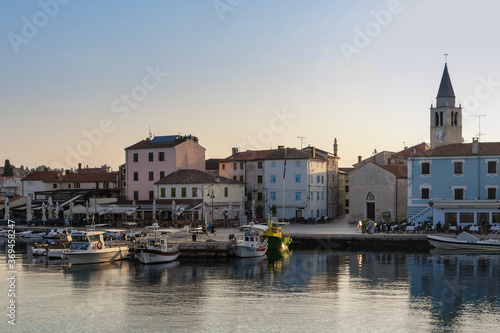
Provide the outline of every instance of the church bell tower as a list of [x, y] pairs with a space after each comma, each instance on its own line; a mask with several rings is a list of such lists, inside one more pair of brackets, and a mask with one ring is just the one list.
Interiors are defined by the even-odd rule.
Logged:
[[447, 64], [446, 61], [441, 81], [439, 88], [435, 108], [431, 104], [430, 113], [430, 149], [449, 144], [462, 142], [462, 108], [460, 104], [457, 108], [455, 104], [455, 96], [448, 71]]

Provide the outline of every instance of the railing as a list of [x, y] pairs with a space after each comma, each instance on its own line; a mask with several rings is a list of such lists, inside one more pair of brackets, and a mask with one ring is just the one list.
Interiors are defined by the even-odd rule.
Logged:
[[424, 209], [412, 217], [407, 221], [410, 223], [414, 223], [423, 217], [429, 215], [430, 212], [432, 212], [433, 207], [429, 205]]

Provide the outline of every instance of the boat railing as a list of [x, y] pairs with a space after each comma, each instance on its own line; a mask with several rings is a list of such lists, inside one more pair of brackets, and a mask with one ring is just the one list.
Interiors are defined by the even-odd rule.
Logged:
[[497, 238], [497, 236], [500, 236], [500, 229], [495, 229], [497, 230], [494, 230], [489, 234], [485, 237], [485, 240], [492, 241], [500, 241]]

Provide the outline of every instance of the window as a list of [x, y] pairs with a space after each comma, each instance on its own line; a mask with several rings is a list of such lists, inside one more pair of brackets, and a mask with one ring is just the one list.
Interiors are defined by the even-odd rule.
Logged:
[[314, 192], [311, 192], [310, 197], [311, 201], [314, 201]]
[[123, 181], [122, 186], [122, 187], [126, 187], [126, 181]]
[[262, 183], [263, 181], [263, 176], [262, 175], [258, 175], [257, 178], [257, 183]]
[[297, 175], [295, 175], [295, 181], [296, 183], [300, 183], [301, 181], [301, 175], [299, 174]]
[[148, 155], [148, 160], [149, 162], [153, 162], [154, 160], [154, 154], [153, 152], [149, 152]]
[[133, 175], [133, 179], [134, 181], [138, 181], [138, 172], [134, 172]]
[[171, 197], [174, 198], [176, 197], [176, 188], [171, 188]]
[[321, 192], [321, 200], [324, 201], [324, 192]]
[[192, 195], [193, 199], [195, 197], [197, 197], [197, 190], [199, 190], [195, 187], [193, 187], [192, 190]]
[[295, 200], [299, 201], [300, 199], [301, 201], [301, 192], [295, 192]]
[[181, 197], [185, 198], [186, 196], [187, 198], [187, 190], [184, 186], [182, 189], [181, 187]]
[[271, 167], [274, 167], [272, 168], [276, 167], [276, 162], [274, 161], [271, 162]]
[[421, 191], [421, 199], [430, 199], [430, 189], [428, 188], [422, 188]]
[[71, 184], [68, 184], [68, 189], [71, 189]]
[[311, 184], [314, 183], [314, 177], [315, 176], [311, 175], [311, 182], [310, 180]]
[[53, 184], [53, 189], [57, 189], [57, 184]]
[[276, 175], [271, 175], [270, 178], [270, 182], [272, 183], [276, 183]]
[[244, 163], [242, 162], [240, 162], [240, 169], [243, 170], [244, 168]]
[[233, 180], [237, 180], [237, 176], [233, 176]]
[[237, 168], [237, 163], [233, 163], [233, 170], [236, 170]]
[[321, 178], [321, 182], [323, 185], [324, 181], [324, 175], [322, 175]]
[[271, 195], [271, 200], [274, 201], [276, 200], [276, 192], [271, 192], [270, 197]]
[[496, 224], [499, 223], [500, 223], [500, 213], [492, 213], [492, 223]]
[[257, 200], [262, 201], [263, 200], [263, 196], [262, 192], [258, 192], [257, 195]]
[[240, 179], [239, 180], [243, 182], [244, 180], [244, 176], [242, 175], [240, 175]]
[[301, 161], [296, 161], [296, 167], [300, 167], [301, 165]]
[[158, 161], [165, 161], [165, 153], [163, 152], [158, 152]]
[[222, 169], [225, 170], [225, 164], [222, 164]]
[[317, 199], [319, 202], [320, 198], [320, 192], [317, 192]]
[[454, 174], [455, 175], [462, 175], [463, 173], [463, 162], [459, 161], [461, 162], [453, 162]]
[[345, 187], [345, 192], [348, 193], [349, 193], [349, 187], [347, 184]]
[[464, 189], [462, 188], [455, 188], [454, 191], [454, 199], [457, 200], [463, 200], [464, 198]]
[[428, 162], [423, 162], [425, 163], [421, 163], [421, 175], [430, 175], [430, 163]]
[[259, 161], [257, 167], [260, 169], [262, 169], [262, 161]]
[[151, 171], [149, 173], [149, 181], [153, 181], [154, 179], [154, 173], [155, 172]]
[[134, 191], [134, 200], [139, 200], [139, 192], [138, 191]]
[[160, 171], [159, 175], [159, 179], [163, 179], [165, 176], [165, 171]]
[[464, 212], [460, 213], [460, 223], [474, 223], [474, 213], [469, 213]]
[[247, 195], [247, 200], [251, 202], [253, 200], [252, 197], [252, 192], [248, 192]]
[[133, 153], [133, 162], [138, 162], [138, 153]]
[[154, 200], [154, 191], [149, 191], [149, 200]]
[[125, 175], [126, 174], [126, 170], [124, 167], [122, 170], [122, 174]]
[[229, 195], [228, 191], [229, 193], [228, 188], [228, 187], [224, 187], [224, 197], [228, 197], [228, 193]]
[[165, 198], [166, 194], [166, 190], [165, 188], [161, 188], [160, 191], [160, 197]]
[[321, 176], [319, 175], [317, 175], [317, 183], [320, 183], [321, 179]]
[[487, 188], [487, 199], [490, 200], [495, 200], [497, 196], [496, 194], [497, 192], [497, 188], [491, 187], [489, 188]]
[[497, 162], [495, 161], [488, 161], [487, 164], [487, 173], [490, 174], [496, 174], [497, 172]]

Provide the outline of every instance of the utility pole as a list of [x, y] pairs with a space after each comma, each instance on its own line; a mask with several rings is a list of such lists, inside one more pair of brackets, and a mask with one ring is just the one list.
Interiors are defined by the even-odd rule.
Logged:
[[481, 117], [486, 117], [486, 115], [485, 114], [481, 115], [470, 115], [470, 116], [479, 118], [478, 119], [478, 133], [476, 134], [478, 137], [478, 141], [481, 141], [481, 135], [486, 135], [486, 133], [481, 133], [480, 124]]

